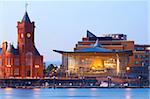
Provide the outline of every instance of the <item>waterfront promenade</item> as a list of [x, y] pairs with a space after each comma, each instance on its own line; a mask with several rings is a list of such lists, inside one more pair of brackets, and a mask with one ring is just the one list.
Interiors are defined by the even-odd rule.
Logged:
[[129, 80], [128, 78], [128, 83], [125, 79], [123, 83], [123, 79], [121, 82], [121, 79], [116, 82], [113, 81], [115, 80], [109, 81], [108, 80], [103, 78], [101, 80], [100, 78], [98, 79], [92, 78], [94, 79], [85, 79], [69, 78], [71, 79], [63, 78], [58, 78], [54, 79], [50, 78], [46, 78], [44, 79], [0, 79], [0, 87], [3, 88], [8, 88], [6, 87], [13, 88], [101, 88], [105, 87], [108, 88], [106, 87], [115, 88], [124, 88], [128, 87], [133, 88], [143, 88], [147, 87], [149, 88], [148, 82], [143, 82], [135, 80]]

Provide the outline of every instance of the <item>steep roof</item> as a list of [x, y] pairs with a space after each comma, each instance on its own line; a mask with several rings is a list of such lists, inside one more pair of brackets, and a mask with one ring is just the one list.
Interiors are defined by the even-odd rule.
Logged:
[[36, 55], [40, 55], [40, 54], [36, 48], [35, 46], [35, 50], [34, 54]]
[[95, 35], [88, 30], [87, 31], [87, 37], [90, 38], [92, 37], [93, 39], [93, 37], [96, 38], [97, 38]]
[[19, 50], [14, 48], [15, 47], [11, 44], [9, 44], [7, 48], [7, 52], [9, 52], [14, 55], [19, 55]]
[[31, 23], [30, 19], [28, 15], [27, 11], [26, 11], [23, 17], [22, 22], [29, 23]]

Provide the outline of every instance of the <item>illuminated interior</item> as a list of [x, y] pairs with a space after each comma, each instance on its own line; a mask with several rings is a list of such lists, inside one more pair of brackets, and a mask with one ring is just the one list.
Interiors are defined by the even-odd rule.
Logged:
[[87, 75], [91, 75], [100, 73], [101, 74], [109, 72], [114, 73], [118, 72], [117, 71], [117, 59], [115, 58], [110, 57], [94, 56], [72, 56], [68, 57], [68, 69], [69, 75], [77, 75], [75, 74], [80, 75], [82, 74]]

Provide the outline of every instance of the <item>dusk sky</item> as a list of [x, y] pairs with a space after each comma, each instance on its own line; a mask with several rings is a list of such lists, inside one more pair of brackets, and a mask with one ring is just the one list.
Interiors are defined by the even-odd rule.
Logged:
[[150, 16], [148, 11], [149, 7], [148, 0], [109, 0], [92, 0], [84, 1], [86, 0], [70, 1], [54, 1], [50, 0], [44, 1], [26, 1], [22, 2], [14, 1], [13, 2], [7, 1], [0, 1], [0, 45], [4, 41], [12, 42], [16, 47], [17, 43], [17, 30], [16, 26], [18, 21], [22, 21], [21, 20], [25, 12], [25, 3], [28, 3], [28, 7], [27, 10], [31, 21], [34, 21], [36, 26], [35, 31], [35, 42], [36, 46], [40, 53], [40, 54], [44, 55], [44, 61], [61, 61], [61, 55], [52, 51], [53, 49], [62, 50], [73, 50], [73, 49], [78, 41], [81, 41], [82, 37], [86, 37], [86, 31], [89, 30], [97, 36], [101, 36], [102, 34], [113, 33], [120, 33], [127, 34], [128, 40], [134, 40], [136, 44], [150, 44], [149, 38], [150, 36], [150, 32], [148, 29], [149, 25], [148, 24], [150, 20], [148, 19]]

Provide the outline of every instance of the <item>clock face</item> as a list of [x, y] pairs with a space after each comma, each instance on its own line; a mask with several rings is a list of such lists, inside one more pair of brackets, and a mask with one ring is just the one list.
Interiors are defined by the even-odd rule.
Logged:
[[30, 38], [31, 37], [31, 33], [27, 33], [27, 37]]

